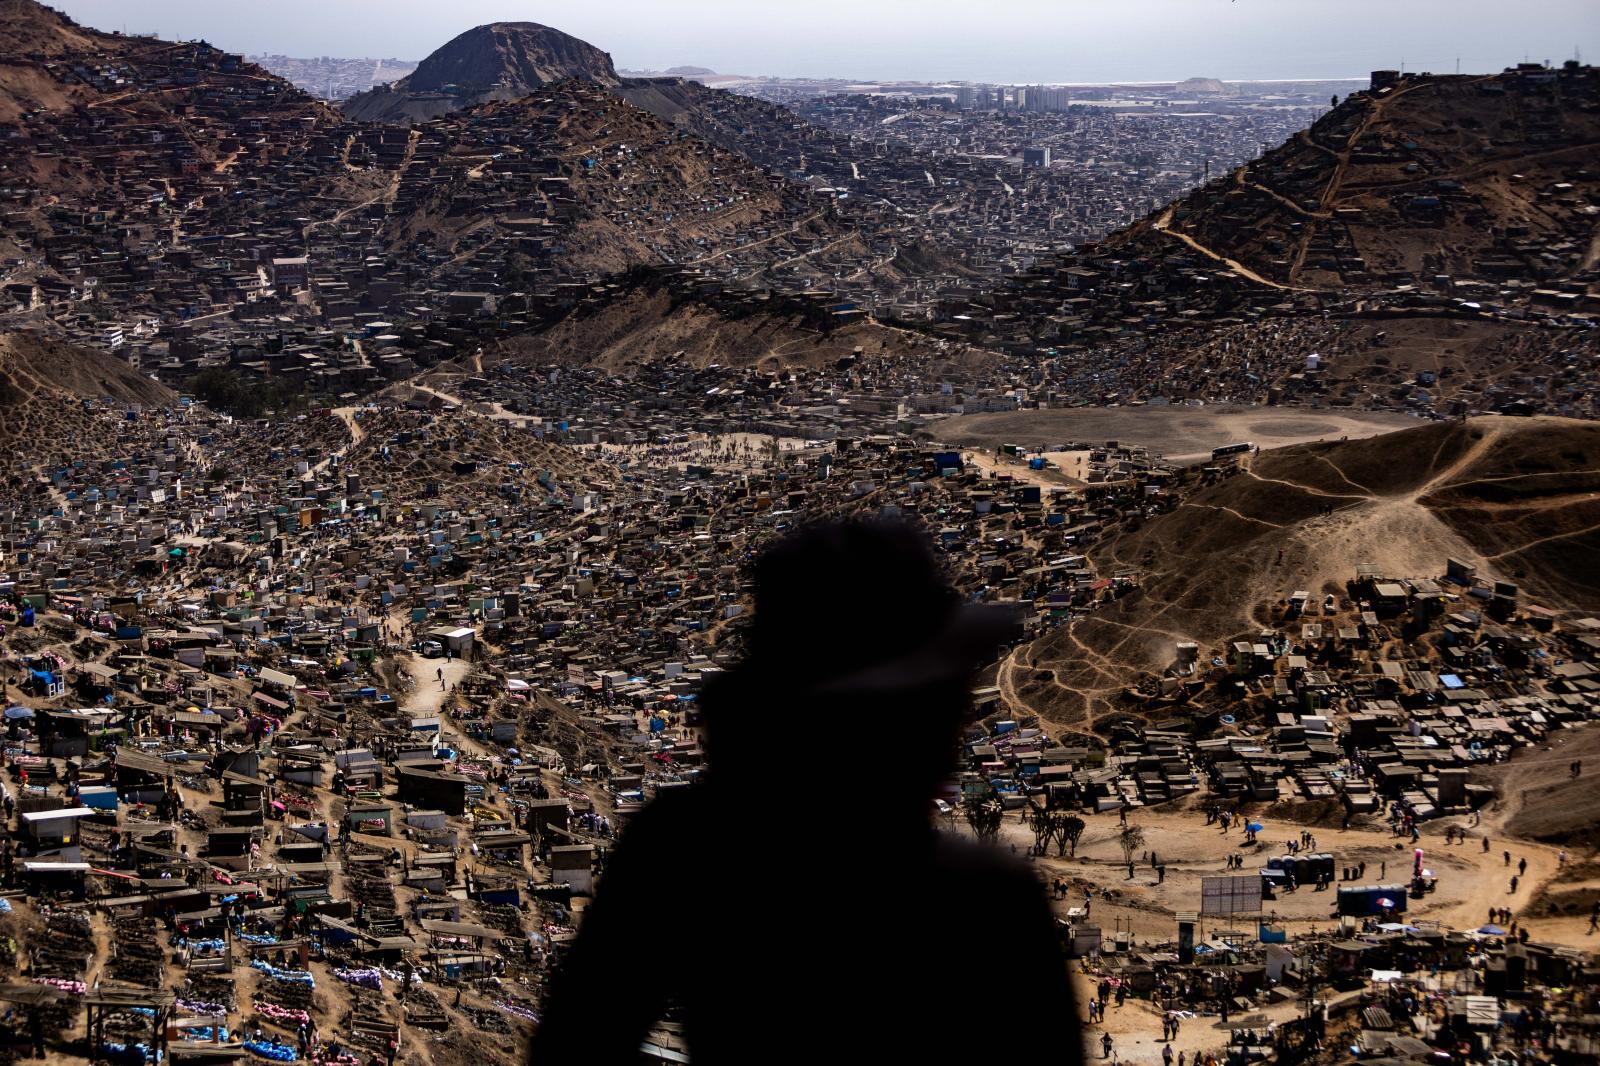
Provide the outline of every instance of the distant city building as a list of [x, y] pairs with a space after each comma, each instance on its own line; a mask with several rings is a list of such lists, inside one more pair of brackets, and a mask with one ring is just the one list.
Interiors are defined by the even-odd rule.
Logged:
[[1048, 167], [1051, 161], [1051, 149], [1047, 147], [1028, 147], [1023, 150], [1022, 157], [1024, 166], [1041, 168]]

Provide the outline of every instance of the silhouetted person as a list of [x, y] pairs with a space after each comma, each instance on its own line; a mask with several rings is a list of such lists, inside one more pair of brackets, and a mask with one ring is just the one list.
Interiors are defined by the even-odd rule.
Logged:
[[960, 604], [920, 535], [901, 526], [851, 521], [808, 528], [763, 553], [754, 566], [755, 608], [743, 664], [708, 683], [702, 695], [708, 770], [695, 786], [661, 793], [623, 832], [576, 939], [555, 973], [530, 1054], [533, 1065], [637, 1063], [639, 1043], [666, 1012], [681, 1023], [694, 1066], [834, 1060], [935, 1063], [1005, 1060], [1078, 1064], [1082, 1047], [1067, 972], [1043, 889], [1026, 867], [993, 849], [932, 829], [932, 797], [952, 767], [957, 738], [970, 713], [970, 677], [1016, 628], [1013, 614]]

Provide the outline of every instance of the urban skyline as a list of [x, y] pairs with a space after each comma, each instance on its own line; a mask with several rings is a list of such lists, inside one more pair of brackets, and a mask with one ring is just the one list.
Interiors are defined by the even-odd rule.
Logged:
[[[1339, 79], [1402, 64], [1409, 70], [1489, 72], [1519, 60], [1553, 61], [1600, 52], [1600, 7], [1582, 0], [1551, 0], [1512, 7], [1482, 0], [1453, 3], [1432, 0], [1396, 5], [1370, 0], [1314, 0], [1270, 6], [1260, 0], [1129, 0], [1118, 5], [1021, 0], [1000, 20], [953, 0], [863, 5], [827, 0], [798, 9], [751, 11], [730, 0], [710, 0], [685, 7], [625, 2], [597, 5], [561, 0], [536, 5], [522, 0], [469, 0], [442, 7], [360, 0], [329, 4], [289, 0], [269, 11], [209, 4], [199, 0], [149, 0], [132, 6], [112, 0], [59, 0], [60, 10], [87, 24], [176, 38], [203, 38], [224, 49], [306, 56], [389, 56], [417, 60], [474, 23], [535, 20], [589, 40], [610, 52], [620, 67], [645, 70], [697, 65], [728, 74], [1005, 83], [1163, 82], [1201, 76], [1233, 80]], [[1373, 20], [1382, 20], [1384, 33], [1372, 34]]]

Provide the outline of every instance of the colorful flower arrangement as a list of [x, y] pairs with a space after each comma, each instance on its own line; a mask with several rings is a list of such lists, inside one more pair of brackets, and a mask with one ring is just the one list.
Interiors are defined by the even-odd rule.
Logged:
[[497, 1004], [501, 1010], [514, 1016], [537, 1022], [538, 1018], [537, 1014], [529, 1007], [508, 1000]]
[[311, 1020], [308, 1012], [303, 1010], [287, 1008], [270, 1002], [257, 1000], [255, 1004], [255, 1012], [262, 1017], [276, 1022], [294, 1025], [308, 1024]]
[[382, 991], [383, 985], [383, 974], [380, 968], [370, 968], [356, 969], [336, 968], [333, 972], [338, 979], [352, 985]]
[[262, 960], [257, 959], [250, 962], [253, 968], [283, 982], [304, 984], [311, 987], [315, 987], [315, 980], [314, 975], [307, 971], [285, 969], [274, 966]]
[[298, 1053], [294, 1047], [268, 1040], [250, 1040], [244, 1042], [244, 1047], [252, 1053], [261, 1057], [283, 1062], [298, 1062]]
[[87, 993], [87, 986], [83, 981], [51, 977], [34, 977], [33, 983], [51, 986], [74, 996], [81, 997]]
[[142, 1043], [127, 1044], [113, 1041], [106, 1041], [101, 1043], [101, 1052], [109, 1061], [143, 1064], [153, 1060], [155, 1056], [149, 1045]]

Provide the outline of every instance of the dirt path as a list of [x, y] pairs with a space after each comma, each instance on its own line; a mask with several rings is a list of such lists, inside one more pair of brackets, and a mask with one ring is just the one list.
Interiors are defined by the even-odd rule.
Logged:
[[[1175, 805], [1130, 810], [1128, 821], [1145, 832], [1131, 878], [1118, 840], [1119, 822], [1115, 815], [1085, 815], [1089, 825], [1079, 843], [1077, 857], [1035, 859], [1044, 880], [1066, 877], [1075, 885], [1067, 898], [1054, 903], [1058, 913], [1083, 904], [1085, 883], [1092, 889], [1091, 918], [1109, 938], [1118, 928], [1133, 931], [1135, 952], [1144, 945], [1170, 941], [1176, 934], [1175, 912], [1198, 910], [1201, 878], [1226, 874], [1229, 854], [1244, 854], [1246, 871], [1255, 869], [1269, 857], [1286, 853], [1285, 841], [1298, 838], [1302, 827], [1315, 834], [1317, 850], [1334, 854], [1338, 867], [1366, 865], [1363, 885], [1409, 881], [1414, 846], [1424, 849], [1424, 866], [1438, 875], [1438, 891], [1412, 902], [1406, 919], [1473, 931], [1487, 922], [1491, 908], [1509, 907], [1516, 916], [1560, 871], [1557, 848], [1505, 838], [1500, 827], [1516, 805], [1488, 812], [1480, 825], [1471, 827], [1469, 818], [1442, 818], [1428, 825], [1419, 843], [1393, 834], [1381, 820], [1369, 819], [1347, 830], [1303, 825], [1270, 806], [1250, 816], [1266, 824], [1258, 845], [1249, 845], [1238, 830], [1225, 834], [1198, 811]], [[1086, 1026], [1090, 1062], [1100, 1062], [1100, 1034], [1110, 1031], [1117, 1062], [1160, 1063], [1160, 1009], [1149, 1003], [1130, 999], [1122, 1008], [1108, 1008], [1104, 1025]], [[1302, 888], [1264, 903], [1268, 917], [1293, 935], [1328, 930], [1335, 925], [1336, 892]], [[1172, 1049], [1189, 1054], [1220, 1049], [1226, 1038], [1217, 1016], [1187, 1017]], [[1586, 919], [1558, 918], [1527, 921], [1536, 937], [1571, 947], [1592, 947]], [[1023, 853], [1033, 838], [1030, 830], [1011, 814], [1002, 826], [1001, 843]], [[1197, 933], [1201, 941], [1230, 926], [1254, 937], [1253, 919], [1203, 919]], [[1299, 1003], [1293, 1000], [1250, 1013], [1249, 1017], [1279, 1022], [1298, 1015]], [[1444, 828], [1461, 826], [1469, 836], [1465, 844], [1443, 845]], [[1080, 974], [1080, 1011], [1093, 991], [1088, 979]], [[1521, 859], [1528, 861], [1514, 894], [1508, 887]], [[1152, 868], [1152, 856], [1167, 868], [1164, 881]]]
[[351, 214], [381, 202], [392, 203], [397, 195], [402, 181], [414, 156], [421, 135], [419, 131], [413, 130], [409, 136], [408, 143], [401, 161], [385, 188], [373, 197], [340, 210], [328, 218], [310, 222], [302, 230], [302, 239], [309, 240], [314, 230], [325, 226], [336, 225]]
[[1263, 477], [1255, 472], [1251, 466], [1247, 464], [1242, 468], [1245, 475], [1257, 481], [1269, 484], [1276, 484], [1286, 486], [1316, 497], [1341, 500], [1359, 500], [1364, 501], [1373, 499], [1371, 493], [1361, 494], [1346, 494], [1330, 493], [1296, 482], [1275, 478]]
[[351, 439], [342, 447], [334, 451], [310, 469], [309, 474], [313, 476], [323, 472], [336, 462], [342, 462], [349, 452], [365, 439], [365, 431], [360, 425], [356, 417], [357, 408], [351, 407], [333, 409], [332, 414], [343, 422]]
[[1087, 485], [1088, 459], [1090, 451], [1055, 451], [1042, 453], [1050, 466], [1042, 470], [1031, 470], [1026, 462], [1002, 458], [982, 450], [963, 452], [963, 461], [971, 464], [986, 474], [1009, 476], [1018, 483], [1034, 485], [1046, 490], [1065, 488], [1082, 488]]
[[1169, 206], [1155, 222], [1154, 227], [1157, 231], [1177, 239], [1199, 253], [1225, 265], [1235, 272], [1251, 281], [1275, 289], [1285, 291], [1316, 291], [1269, 280], [1235, 260], [1224, 256], [1204, 246], [1188, 235], [1170, 228], [1175, 210], [1174, 206]]
[[801, 228], [822, 217], [824, 212], [819, 210], [793, 223], [788, 229], [759, 240], [713, 253], [688, 261], [684, 265], [692, 266], [706, 263], [731, 254], [747, 251], [765, 244], [797, 233]]
[[[409, 651], [401, 651], [392, 659], [411, 684], [410, 690], [399, 699], [401, 711], [415, 718], [439, 713], [449, 693], [470, 671], [469, 663], [460, 658], [442, 659], [428, 659]], [[391, 612], [391, 621], [402, 620], [404, 611]]]
[[1268, 196], [1292, 212], [1303, 217], [1326, 220], [1332, 218], [1331, 213], [1324, 211], [1310, 211], [1278, 192], [1249, 178], [1250, 165], [1246, 164], [1235, 171], [1235, 183], [1238, 187], [1251, 189]]
[[444, 391], [436, 386], [411, 381], [403, 383], [405, 388], [436, 397], [446, 403], [479, 417], [522, 424], [531, 421], [530, 416], [506, 411], [499, 403], [486, 403], [465, 400], [458, 396]]

